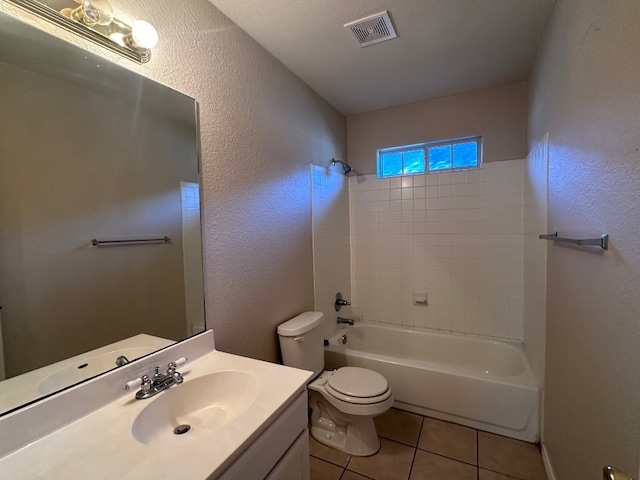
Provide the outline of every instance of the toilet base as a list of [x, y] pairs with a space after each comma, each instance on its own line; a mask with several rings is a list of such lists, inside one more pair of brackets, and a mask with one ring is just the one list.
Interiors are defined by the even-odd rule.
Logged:
[[380, 443], [372, 416], [359, 417], [351, 415], [347, 415], [340, 412], [327, 402], [316, 392], [310, 392], [311, 422], [310, 432], [313, 438], [325, 445], [355, 456], [368, 456], [377, 453], [380, 448]]

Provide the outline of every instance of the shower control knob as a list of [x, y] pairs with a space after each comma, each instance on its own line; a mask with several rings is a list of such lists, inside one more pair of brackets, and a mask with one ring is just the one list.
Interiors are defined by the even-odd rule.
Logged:
[[341, 306], [348, 306], [352, 304], [348, 301], [344, 300], [340, 292], [338, 292], [335, 297], [334, 304], [335, 311], [341, 311], [339, 310], [343, 307]]

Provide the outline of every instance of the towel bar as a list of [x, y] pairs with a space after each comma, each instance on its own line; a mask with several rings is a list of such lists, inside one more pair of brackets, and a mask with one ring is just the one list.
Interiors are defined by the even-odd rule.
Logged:
[[604, 250], [608, 250], [608, 234], [602, 234], [599, 238], [585, 239], [575, 239], [559, 237], [557, 231], [553, 234], [540, 235], [539, 238], [545, 240], [551, 240], [555, 243], [566, 243], [581, 246], [598, 246]]

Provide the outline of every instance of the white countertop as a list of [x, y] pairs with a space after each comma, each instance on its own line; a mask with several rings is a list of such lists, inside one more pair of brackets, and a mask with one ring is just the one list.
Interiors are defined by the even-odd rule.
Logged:
[[[219, 475], [231, 465], [250, 444], [304, 389], [313, 373], [216, 351], [212, 352], [180, 368], [186, 383], [201, 376], [216, 372], [234, 370], [250, 373], [260, 380], [259, 393], [253, 405], [235, 420], [216, 431], [204, 442], [197, 436], [184, 435], [184, 442], [171, 447], [142, 444], [134, 438], [131, 429], [136, 415], [151, 402], [167, 392], [163, 392], [147, 400], [134, 400], [134, 392], [129, 392], [96, 411], [0, 459], [0, 478], [12, 480], [42, 478], [63, 479], [115, 479], [168, 478], [200, 480]], [[171, 388], [180, 389], [180, 385]]]

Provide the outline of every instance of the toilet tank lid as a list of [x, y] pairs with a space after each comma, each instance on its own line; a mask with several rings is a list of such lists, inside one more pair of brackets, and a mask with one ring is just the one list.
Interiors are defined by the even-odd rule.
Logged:
[[305, 312], [297, 316], [278, 326], [277, 331], [278, 335], [283, 336], [296, 336], [301, 335], [310, 331], [322, 323], [324, 316], [322, 312]]

